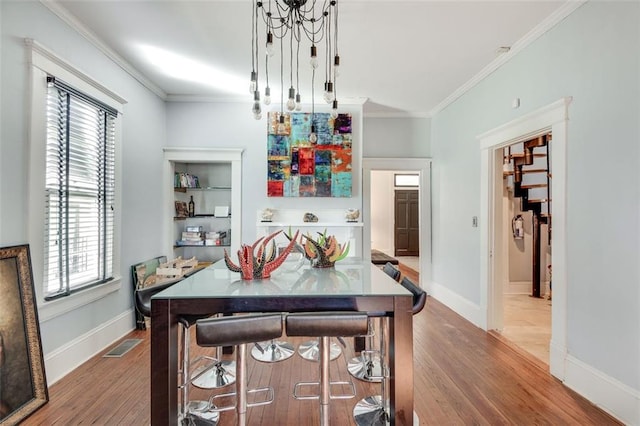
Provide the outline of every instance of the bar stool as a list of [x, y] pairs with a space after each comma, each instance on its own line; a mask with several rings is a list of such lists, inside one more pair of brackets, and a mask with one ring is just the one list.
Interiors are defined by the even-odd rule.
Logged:
[[[247, 368], [246, 361], [247, 355], [247, 343], [275, 339], [281, 336], [283, 332], [282, 314], [254, 314], [248, 315], [200, 319], [196, 323], [196, 338], [198, 346], [209, 347], [236, 346], [236, 373], [235, 392], [210, 396], [207, 407], [199, 412], [192, 411], [196, 418], [200, 418], [202, 414], [234, 410], [237, 415], [237, 425], [246, 425], [246, 408], [273, 403], [274, 397], [274, 392], [272, 387], [253, 389], [248, 389]], [[225, 398], [235, 396], [235, 404], [216, 408], [214, 401], [220, 398]], [[246, 395], [267, 392], [265, 400], [248, 403]]]
[[[297, 313], [287, 315], [285, 320], [286, 326], [286, 335], [291, 336], [319, 336], [320, 370], [320, 382], [300, 382], [295, 385], [293, 393], [295, 399], [319, 399], [320, 421], [323, 426], [329, 425], [329, 400], [334, 399], [346, 399], [354, 397], [356, 393], [353, 382], [330, 382], [329, 372], [330, 354], [330, 337], [339, 336], [351, 337], [365, 334], [368, 329], [366, 313], [348, 312], [326, 312], [321, 313]], [[332, 395], [330, 391], [330, 385], [349, 385], [352, 393], [341, 395]], [[320, 386], [320, 391], [318, 395], [303, 396], [298, 394], [298, 389], [304, 386]]]
[[[182, 364], [180, 372], [181, 376], [179, 388], [182, 392], [180, 408], [180, 415], [183, 419], [191, 411], [197, 411], [208, 405], [208, 401], [189, 401], [189, 395], [190, 373], [191, 361], [189, 356], [190, 338], [189, 327], [200, 317], [188, 317], [184, 316], [177, 319], [181, 327], [181, 356]], [[145, 317], [151, 317], [151, 298], [158, 293], [180, 281], [180, 278], [172, 281], [147, 287], [136, 289], [134, 294], [136, 310]], [[200, 422], [205, 424], [214, 422], [209, 424], [217, 424], [218, 412], [211, 415], [203, 415]], [[201, 358], [211, 360], [210, 356]]]
[[[383, 324], [380, 329], [380, 357], [383, 367], [383, 378], [381, 384], [381, 395], [375, 395], [364, 398], [357, 403], [353, 411], [354, 420], [358, 426], [371, 426], [386, 425], [389, 420], [389, 416], [387, 407], [388, 401], [388, 386], [387, 381], [389, 376], [385, 350], [386, 342], [385, 331], [388, 325], [388, 319], [386, 316], [383, 320]], [[406, 277], [399, 283], [413, 294], [413, 300], [412, 313], [415, 315], [422, 311], [426, 303], [427, 293]], [[414, 411], [414, 423], [416, 423], [417, 416]]]
[[[348, 362], [347, 367], [350, 374], [354, 377], [360, 380], [377, 383], [382, 381], [382, 371], [380, 357], [380, 349], [375, 349], [374, 338], [375, 334], [374, 317], [370, 313], [368, 323], [369, 329], [366, 335], [366, 345], [365, 350], [361, 351], [360, 355], [353, 358]], [[401, 271], [388, 261], [382, 269], [386, 274], [396, 281], [400, 281]]]

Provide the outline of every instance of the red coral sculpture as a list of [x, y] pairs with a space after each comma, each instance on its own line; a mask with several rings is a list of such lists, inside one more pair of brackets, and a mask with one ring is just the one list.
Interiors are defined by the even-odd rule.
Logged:
[[[276, 258], [276, 246], [275, 241], [271, 241], [282, 231], [277, 231], [266, 237], [261, 237], [251, 246], [243, 244], [238, 252], [239, 265], [236, 265], [230, 258], [225, 248], [224, 253], [224, 257], [225, 263], [228, 269], [234, 272], [240, 272], [243, 280], [262, 279], [269, 278], [272, 272], [280, 266], [284, 261], [293, 248], [299, 232], [296, 232], [295, 236], [281, 253]], [[270, 250], [267, 250], [269, 242], [272, 242]]]

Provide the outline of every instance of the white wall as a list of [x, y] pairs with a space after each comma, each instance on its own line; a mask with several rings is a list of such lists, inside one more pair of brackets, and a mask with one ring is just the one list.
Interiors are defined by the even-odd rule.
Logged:
[[431, 122], [429, 118], [396, 118], [364, 117], [364, 147], [363, 156], [369, 158], [389, 158], [418, 157], [427, 158], [431, 156], [430, 145]]
[[[479, 190], [480, 152], [476, 136], [524, 114], [568, 96], [574, 97], [569, 109], [567, 205], [567, 360], [567, 384], [608, 409], [632, 424], [640, 423], [640, 264], [640, 178], [640, 130], [640, 4], [636, 2], [588, 2], [432, 119], [433, 195], [433, 281], [474, 305], [480, 306], [480, 241], [477, 228], [472, 228], [470, 217], [480, 214]], [[607, 383], [625, 395], [624, 402], [607, 400], [593, 383]], [[515, 110], [510, 107], [514, 97], [520, 97], [521, 107]]]
[[393, 256], [394, 252], [394, 190], [393, 171], [371, 171], [371, 198], [370, 202], [371, 216], [371, 247]]
[[361, 180], [362, 160], [362, 117], [360, 105], [342, 107], [341, 112], [350, 112], [352, 116], [353, 154], [352, 162], [353, 178], [353, 190], [351, 198], [313, 198], [267, 197], [267, 129], [266, 112], [260, 121], [253, 120], [248, 104], [234, 103], [194, 103], [172, 102], [167, 104], [167, 145], [179, 147], [199, 147], [244, 148], [242, 166], [242, 243], [252, 243], [256, 238], [257, 212], [267, 207], [278, 209], [299, 209], [309, 211], [331, 208], [335, 209], [362, 208]]
[[161, 181], [162, 152], [160, 148], [165, 142], [165, 103], [145, 88], [38, 2], [2, 2], [0, 8], [2, 37], [1, 42], [1, 75], [0, 200], [0, 246], [28, 243], [27, 221], [28, 135], [29, 117], [27, 107], [28, 95], [28, 67], [24, 37], [32, 38], [127, 100], [123, 117], [122, 153], [123, 166], [121, 270], [117, 271], [123, 278], [120, 291], [74, 311], [41, 323], [42, 342], [47, 372], [50, 382], [114, 340], [113, 329], [118, 334], [134, 327], [130, 265], [144, 259], [159, 255], [158, 248], [162, 246], [161, 217], [157, 212], [162, 210]]

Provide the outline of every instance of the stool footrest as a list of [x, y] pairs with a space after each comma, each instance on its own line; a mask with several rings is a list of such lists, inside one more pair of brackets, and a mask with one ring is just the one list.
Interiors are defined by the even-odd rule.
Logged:
[[[346, 386], [350, 389], [350, 393], [335, 395], [330, 392], [329, 399], [350, 399], [355, 397], [356, 393], [355, 384], [351, 381], [333, 381], [329, 383], [330, 387], [333, 386]], [[320, 382], [298, 382], [294, 387], [293, 395], [295, 399], [302, 400], [319, 399], [321, 395], [299, 395], [298, 389], [304, 386], [311, 386], [320, 387]]]
[[[247, 408], [258, 406], [271, 404], [274, 400], [274, 389], [271, 387], [266, 387], [262, 388], [251, 389], [247, 390], [247, 394], [267, 393], [264, 400], [256, 401], [247, 403]], [[208, 411], [218, 412], [234, 410], [236, 408], [236, 404], [224, 406], [216, 406], [214, 403], [215, 400], [225, 398], [234, 397], [238, 396], [236, 392], [230, 392], [228, 393], [218, 394], [214, 395], [209, 398], [209, 406], [207, 410]]]

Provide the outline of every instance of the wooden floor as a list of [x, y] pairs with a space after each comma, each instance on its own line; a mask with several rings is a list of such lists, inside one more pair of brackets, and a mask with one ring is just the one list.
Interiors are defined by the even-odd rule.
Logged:
[[[414, 368], [415, 410], [422, 425], [611, 425], [619, 423], [550, 376], [545, 365], [497, 336], [483, 332], [434, 299], [428, 298], [425, 309], [414, 317]], [[139, 338], [145, 340], [121, 358], [95, 357], [49, 388], [50, 401], [23, 424], [30, 425], [146, 425], [150, 423], [150, 376], [149, 331], [134, 331], [125, 338]], [[275, 388], [276, 399], [273, 405], [249, 409], [248, 424], [262, 426], [285, 425], [305, 426], [318, 424], [317, 401], [295, 401], [291, 396], [293, 382], [316, 378], [316, 364], [296, 356], [274, 365], [249, 360], [249, 387], [259, 387], [269, 383]], [[351, 416], [352, 408], [360, 397], [378, 392], [378, 386], [357, 381], [358, 399], [332, 401], [331, 424], [339, 426], [354, 424]], [[348, 379], [344, 354], [331, 364], [332, 380]], [[222, 413], [220, 426], [232, 425], [235, 419], [234, 413]], [[209, 391], [194, 389], [191, 398], [205, 398]], [[401, 266], [401, 270], [417, 283], [417, 274]], [[202, 352], [194, 346], [192, 356]], [[291, 342], [299, 343], [302, 339], [297, 338]]]

